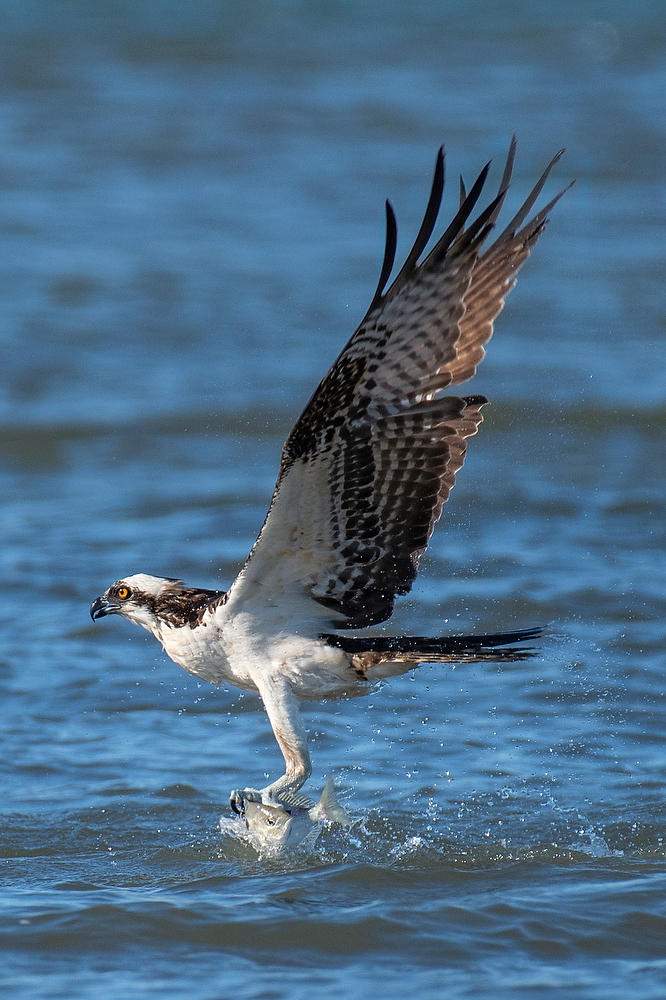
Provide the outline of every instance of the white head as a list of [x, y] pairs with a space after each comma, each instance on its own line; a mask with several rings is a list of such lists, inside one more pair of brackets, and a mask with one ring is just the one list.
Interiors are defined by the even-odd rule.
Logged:
[[135, 574], [115, 582], [98, 598], [92, 603], [90, 611], [93, 620], [112, 614], [119, 614], [134, 624], [139, 625], [156, 635], [164, 619], [166, 610], [189, 599], [189, 594], [181, 580], [157, 577], [146, 574]]

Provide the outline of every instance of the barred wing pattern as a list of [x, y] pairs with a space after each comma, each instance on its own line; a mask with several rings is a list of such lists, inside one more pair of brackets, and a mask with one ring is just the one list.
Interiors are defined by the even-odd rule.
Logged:
[[359, 627], [379, 623], [391, 616], [395, 595], [408, 593], [434, 527], [464, 461], [467, 437], [477, 433], [485, 397], [439, 396], [440, 390], [471, 378], [484, 355], [484, 346], [519, 270], [546, 224], [547, 214], [564, 191], [528, 222], [523, 224], [561, 152], [552, 160], [514, 218], [486, 252], [480, 251], [499, 214], [511, 175], [515, 152], [515, 139], [511, 145], [497, 196], [473, 221], [469, 221], [486, 180], [487, 164], [467, 194], [461, 180], [460, 209], [431, 251], [419, 262], [435, 226], [444, 186], [444, 151], [439, 151], [429, 202], [418, 236], [394, 282], [384, 291], [395, 259], [397, 227], [390, 203], [386, 203], [387, 237], [379, 283], [368, 312], [305, 408], [284, 446], [277, 483], [264, 525], [244, 567], [229, 594], [229, 600], [247, 601], [256, 587], [274, 604], [299, 592], [338, 614], [337, 627]]

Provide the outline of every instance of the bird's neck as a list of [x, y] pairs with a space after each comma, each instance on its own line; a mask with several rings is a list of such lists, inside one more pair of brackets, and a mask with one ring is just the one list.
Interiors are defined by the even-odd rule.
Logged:
[[200, 624], [206, 611], [212, 611], [226, 601], [227, 592], [194, 588], [184, 588], [178, 591], [165, 593], [155, 599], [154, 614], [160, 626], [167, 626], [171, 628], [182, 628], [188, 626], [193, 629]]

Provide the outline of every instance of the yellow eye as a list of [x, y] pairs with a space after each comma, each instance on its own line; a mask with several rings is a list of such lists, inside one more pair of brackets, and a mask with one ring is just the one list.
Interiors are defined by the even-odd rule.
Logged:
[[130, 595], [130, 589], [126, 586], [120, 586], [117, 591], [117, 596], [122, 600], [126, 600]]

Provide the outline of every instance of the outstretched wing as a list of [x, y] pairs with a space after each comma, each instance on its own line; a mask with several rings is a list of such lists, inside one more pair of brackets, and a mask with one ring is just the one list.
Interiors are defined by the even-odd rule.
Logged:
[[518, 272], [545, 226], [547, 214], [563, 191], [528, 222], [524, 223], [560, 153], [552, 160], [514, 218], [484, 253], [481, 248], [500, 212], [511, 176], [516, 142], [512, 141], [497, 196], [470, 222], [490, 168], [486, 165], [467, 194], [461, 180], [460, 206], [448, 228], [419, 264], [436, 222], [444, 186], [444, 156], [440, 148], [427, 210], [416, 240], [396, 278], [385, 291], [395, 258], [397, 228], [391, 204], [386, 202], [387, 228], [385, 252], [379, 283], [365, 317], [309, 401], [284, 446], [277, 483], [264, 525], [245, 565], [229, 594], [229, 602], [258, 600], [276, 604], [300, 594], [339, 614], [338, 627], [358, 627], [378, 623], [391, 616], [395, 596], [409, 591], [421, 557], [465, 458], [466, 438], [477, 432], [485, 397], [439, 396], [441, 390], [470, 378], [484, 355], [484, 348]]

